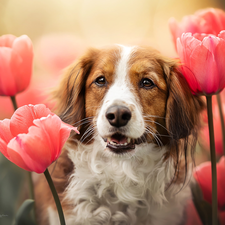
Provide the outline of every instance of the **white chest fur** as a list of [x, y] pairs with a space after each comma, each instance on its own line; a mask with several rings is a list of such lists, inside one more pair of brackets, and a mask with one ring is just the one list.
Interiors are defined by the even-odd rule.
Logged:
[[[78, 144], [78, 150], [69, 149], [69, 156], [75, 165], [75, 169], [66, 192], [66, 201], [75, 206], [72, 211], [66, 213], [66, 219], [67, 225], [141, 225], [166, 225], [170, 224], [172, 225], [181, 224], [184, 216], [184, 211], [187, 199], [190, 198], [190, 188], [186, 186], [182, 188], [183, 184], [178, 185], [174, 184], [167, 188], [174, 175], [173, 161], [170, 159], [163, 161], [163, 154], [168, 150], [164, 147], [157, 147], [153, 144], [140, 144], [135, 150], [135, 154], [121, 156], [110, 153], [103, 148], [104, 144], [100, 138], [96, 138], [93, 144], [89, 145]], [[49, 208], [49, 212], [51, 224], [56, 224], [54, 213]]]

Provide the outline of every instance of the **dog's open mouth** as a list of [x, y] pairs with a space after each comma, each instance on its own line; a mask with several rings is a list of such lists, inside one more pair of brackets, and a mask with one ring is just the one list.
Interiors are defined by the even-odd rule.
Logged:
[[112, 137], [104, 138], [105, 143], [106, 142], [107, 142], [107, 146], [105, 147], [108, 147], [110, 151], [111, 151], [117, 154], [126, 153], [131, 151], [135, 149], [135, 145], [138, 144], [143, 143], [144, 141], [144, 136], [141, 137], [137, 139], [133, 139], [119, 133], [116, 133], [111, 136]]

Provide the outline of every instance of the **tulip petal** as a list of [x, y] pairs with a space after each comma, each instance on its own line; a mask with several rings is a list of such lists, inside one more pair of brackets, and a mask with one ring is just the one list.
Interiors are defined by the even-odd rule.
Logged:
[[13, 43], [16, 38], [16, 36], [9, 34], [8, 35], [4, 35], [0, 37], [0, 47], [5, 47], [12, 48]]
[[4, 156], [8, 159], [9, 159], [8, 153], [7, 150], [7, 145], [13, 137], [10, 131], [10, 126], [9, 128], [10, 123], [10, 120], [9, 119], [5, 119], [2, 121], [0, 121], [0, 150]]
[[[204, 28], [206, 24], [204, 20], [202, 18], [195, 15], [190, 15], [188, 16], [184, 16], [180, 25], [181, 28], [182, 26], [182, 33], [187, 33], [189, 32], [193, 34], [196, 33], [201, 33], [202, 28], [204, 31]], [[201, 26], [198, 25], [201, 24]]]
[[189, 59], [192, 52], [195, 48], [201, 44], [201, 41], [193, 37], [191, 33], [184, 33], [178, 41], [177, 46], [177, 50], [182, 62], [186, 62], [185, 63], [188, 67], [190, 64], [190, 59]]
[[[44, 138], [43, 134], [41, 129], [34, 126], [29, 129], [29, 133], [27, 134], [20, 134], [15, 138], [10, 141], [8, 145], [8, 153], [11, 161], [20, 167], [26, 169], [24, 170], [33, 171], [39, 173], [40, 173], [44, 172], [47, 167], [52, 163], [48, 144]], [[21, 159], [16, 155], [20, 155], [23, 160], [21, 162]]]
[[[177, 23], [175, 19], [173, 18], [172, 17], [169, 21], [169, 27], [173, 37], [173, 40], [176, 47], [176, 39], [182, 36], [182, 33], [191, 33], [189, 34], [201, 33], [205, 31], [203, 30], [208, 30], [206, 21], [202, 18], [196, 15], [192, 15], [190, 16], [186, 16], [182, 19], [181, 23]], [[201, 26], [198, 25], [201, 24]]]
[[15, 95], [17, 93], [17, 89], [14, 75], [12, 71], [12, 68], [19, 68], [19, 64], [20, 65], [22, 60], [19, 55], [14, 52], [10, 49], [5, 47], [1, 47], [0, 50], [0, 62], [1, 60], [0, 67], [0, 95], [4, 95], [11, 96]]
[[196, 33], [192, 35], [194, 36], [193, 37], [199, 40], [199, 41], [203, 41], [203, 39], [209, 35], [202, 33]]
[[[46, 138], [46, 142], [48, 143], [48, 148], [51, 154], [51, 158], [50, 156], [52, 163], [58, 157], [61, 151], [61, 148], [59, 148], [60, 139], [61, 139], [60, 135], [61, 121], [59, 117], [55, 115], [51, 116], [50, 114], [48, 117], [40, 119], [41, 120], [34, 120], [34, 124], [38, 127], [39, 127], [42, 133]], [[71, 131], [67, 132], [70, 133], [70, 132]]]
[[52, 152], [50, 151], [52, 147], [52, 143], [49, 140], [49, 135], [46, 133], [44, 133], [42, 128], [34, 126], [31, 126], [29, 129], [29, 133], [27, 134], [20, 134], [18, 135], [22, 141], [23, 145], [24, 152], [33, 160], [35, 161], [42, 162], [49, 165], [51, 164], [51, 156]]
[[178, 37], [180, 37], [182, 33], [177, 22], [174, 18], [170, 18], [169, 22], [168, 25], [169, 23], [169, 28], [171, 32], [174, 44], [175, 44], [175, 48], [176, 46], [176, 42]]
[[74, 131], [79, 133], [76, 128], [62, 122], [60, 118], [56, 115], [49, 115], [49, 116], [40, 120], [34, 120], [34, 124], [42, 129], [43, 133], [45, 133], [45, 136], [48, 137], [49, 145], [50, 146], [49, 149], [50, 149], [52, 154], [52, 159], [51, 157], [52, 162], [56, 160], [61, 152], [63, 146], [68, 138], [69, 138], [71, 130], [75, 130]]
[[212, 201], [212, 189], [211, 180], [212, 182], [211, 173], [211, 162], [205, 162], [201, 164], [196, 168], [196, 169], [193, 175], [201, 187], [202, 191], [203, 191], [203, 195], [204, 199], [211, 203]]
[[203, 45], [198, 45], [193, 51], [190, 57], [190, 62], [191, 60], [190, 67], [196, 76], [202, 92], [206, 94], [212, 94], [217, 92], [218, 90], [219, 82], [220, 82], [218, 78], [218, 72], [215, 60], [214, 59], [214, 55]]
[[69, 129], [74, 131], [78, 134], [80, 134], [80, 133], [77, 129], [77, 127], [73, 127], [72, 125], [65, 123], [62, 121], [61, 124], [61, 129]]
[[63, 146], [69, 137], [70, 135], [71, 130], [73, 130], [78, 133], [77, 128], [74, 127], [70, 125], [63, 123], [60, 118], [56, 115], [48, 115], [48, 117], [40, 119], [41, 120], [34, 120], [34, 124], [42, 129], [42, 131], [46, 138], [48, 138], [49, 148], [51, 152], [51, 158], [52, 162], [56, 160], [60, 154], [63, 147]]
[[222, 10], [218, 9], [211, 8], [209, 9], [202, 11], [200, 15], [198, 16], [202, 16], [202, 17], [207, 23], [209, 28], [207, 33], [215, 34], [216, 35], [222, 30], [225, 28], [224, 23], [225, 25], [225, 14]]
[[193, 72], [190, 68], [185, 65], [182, 65], [181, 68], [182, 73], [186, 80], [193, 94], [199, 93], [199, 90], [201, 90], [201, 87], [200, 87], [198, 82]]
[[62, 149], [63, 147], [63, 146], [69, 137], [71, 132], [71, 130], [72, 130], [79, 134], [79, 132], [76, 127], [73, 127], [70, 125], [62, 122], [61, 124], [60, 135], [60, 139], [59, 148]]
[[63, 147], [70, 135], [71, 130], [68, 128], [62, 128], [60, 131], [60, 136], [59, 149], [62, 149]]
[[224, 30], [220, 32], [218, 36], [220, 38], [224, 39], [225, 41], [225, 30]]
[[202, 41], [202, 44], [212, 53], [214, 53], [214, 51], [220, 40], [221, 39], [217, 37], [212, 35], [207, 35], [209, 36], [204, 37]]
[[[22, 151], [19, 144], [16, 140], [16, 138], [13, 138], [8, 145], [7, 152], [8, 150], [9, 156], [9, 160], [21, 168], [26, 170], [28, 171], [32, 171], [32, 169], [28, 166], [30, 162], [30, 166], [32, 162], [31, 160], [30, 160], [22, 154], [21, 153]], [[16, 151], [13, 149], [16, 149], [20, 151]], [[26, 163], [24, 162], [27, 161]]]
[[224, 178], [225, 170], [225, 157], [223, 156], [217, 164], [217, 180], [218, 186], [217, 184], [218, 188], [218, 207], [222, 210], [224, 210], [225, 208], [225, 182]]
[[201, 90], [198, 82], [190, 64], [191, 64], [190, 56], [195, 48], [200, 45], [201, 42], [198, 40], [192, 37], [193, 36], [189, 33], [185, 34], [182, 34], [182, 37], [177, 39], [177, 51], [180, 57], [183, 64], [181, 67], [182, 69], [182, 73], [187, 81], [191, 89], [193, 94], [199, 92], [199, 90]]
[[22, 91], [29, 85], [32, 72], [33, 51], [33, 48], [31, 40], [25, 35], [19, 36], [21, 37], [16, 38], [13, 44], [12, 49], [14, 51], [21, 57], [23, 61], [22, 62], [19, 70], [14, 70], [13, 72], [18, 75], [15, 76], [18, 92]]
[[[203, 163], [198, 166], [193, 174], [196, 180], [199, 184], [201, 188], [203, 193], [204, 199], [210, 203], [212, 202], [212, 179], [211, 166], [211, 162], [207, 162]], [[225, 206], [225, 191], [224, 193], [225, 187], [225, 181], [224, 177], [225, 171], [225, 157], [223, 156], [217, 164], [217, 177], [218, 203], [218, 207], [220, 210], [224, 210]]]
[[220, 92], [225, 86], [225, 40], [221, 39], [217, 46], [214, 52], [215, 62], [216, 60], [219, 76], [219, 77], [215, 79], [218, 79], [219, 81], [219, 88], [218, 92]]
[[52, 113], [50, 109], [45, 106], [47, 105], [42, 104], [39, 104], [35, 105], [30, 105], [28, 106], [32, 109], [35, 116], [34, 120], [35, 119], [39, 119], [43, 117], [47, 117], [49, 115], [54, 115], [56, 114]]
[[28, 129], [33, 125], [33, 121], [36, 119], [39, 119], [43, 117], [47, 117], [50, 113], [52, 115], [53, 113], [43, 104], [39, 104], [34, 106], [32, 105], [27, 105], [23, 106], [16, 110], [11, 119], [10, 125], [10, 129], [14, 137], [21, 133], [28, 133]]

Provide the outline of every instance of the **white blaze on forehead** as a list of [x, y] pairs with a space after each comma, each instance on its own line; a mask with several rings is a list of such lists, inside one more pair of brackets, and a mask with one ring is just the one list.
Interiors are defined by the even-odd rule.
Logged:
[[120, 58], [117, 63], [115, 72], [114, 76], [115, 76], [114, 82], [110, 88], [107, 94], [106, 98], [112, 100], [114, 99], [118, 102], [114, 102], [117, 104], [118, 103], [119, 104], [118, 100], [122, 101], [126, 101], [132, 98], [133, 99], [134, 97], [131, 91], [132, 88], [131, 83], [129, 77], [129, 61], [134, 51], [135, 47], [128, 47], [120, 45], [119, 44], [120, 50]]
[[128, 65], [129, 67], [128, 63], [133, 52], [135, 48], [136, 47], [128, 47], [120, 45], [119, 45], [121, 49], [121, 57], [119, 61], [118, 62], [116, 70], [116, 78], [117, 82], [124, 81], [124, 80], [127, 75], [128, 69]]
[[107, 93], [105, 97], [97, 119], [97, 128], [99, 133], [102, 137], [110, 135], [111, 126], [107, 120], [106, 115], [105, 117], [107, 111], [110, 106], [117, 105], [124, 106], [130, 109], [132, 115], [130, 120], [126, 126], [126, 131], [125, 135], [132, 138], [139, 138], [145, 132], [144, 122], [142, 114], [142, 108], [140, 104], [139, 105], [139, 100], [137, 96], [135, 96], [134, 92], [134, 88], [130, 80], [129, 73], [129, 62], [136, 48], [137, 47], [131, 47], [119, 46], [120, 50], [120, 57], [117, 63], [114, 76], [114, 80]]

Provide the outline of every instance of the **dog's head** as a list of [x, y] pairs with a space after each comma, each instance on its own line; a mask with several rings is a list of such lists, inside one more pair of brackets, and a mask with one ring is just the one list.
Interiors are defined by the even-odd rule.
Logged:
[[91, 143], [96, 136], [101, 137], [104, 141], [105, 148], [103, 149], [115, 154], [133, 153], [136, 150], [141, 151], [141, 145], [148, 143], [154, 143], [157, 145], [169, 145], [171, 149], [176, 149], [176, 154], [171, 150], [166, 157], [171, 156], [178, 158], [179, 154], [178, 146], [180, 140], [187, 140], [190, 134], [192, 134], [198, 123], [198, 115], [203, 106], [203, 104], [200, 98], [192, 95], [186, 82], [178, 70], [178, 65], [176, 61], [165, 57], [155, 50], [151, 48], [139, 47], [126, 47], [118, 45], [100, 50], [95, 49], [91, 49], [77, 62], [69, 68], [61, 83], [59, 89], [55, 92], [58, 99], [57, 111], [63, 121], [79, 128], [81, 135], [75, 138], [87, 144]]

